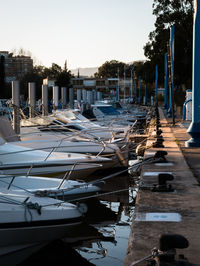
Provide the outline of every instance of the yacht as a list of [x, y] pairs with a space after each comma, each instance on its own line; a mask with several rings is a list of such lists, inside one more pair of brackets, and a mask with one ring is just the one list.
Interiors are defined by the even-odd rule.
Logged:
[[69, 231], [76, 226], [81, 224], [82, 220], [82, 213], [78, 210], [77, 206], [69, 203], [64, 203], [59, 200], [47, 197], [37, 197], [24, 192], [18, 193], [13, 193], [8, 190], [1, 189], [0, 192], [0, 265], [17, 265], [39, 249], [53, 240], [64, 238]]
[[23, 191], [28, 192], [32, 195], [36, 195], [42, 197], [46, 196], [55, 198], [67, 201], [77, 201], [82, 198], [86, 198], [101, 192], [101, 189], [104, 185], [104, 181], [98, 180], [91, 183], [87, 183], [79, 180], [79, 181], [63, 179], [53, 178], [34, 176], [10, 176], [0, 175], [0, 192], [2, 189], [6, 189], [13, 193], [18, 193]]
[[6, 142], [0, 137], [0, 174], [5, 175], [26, 175], [47, 176], [52, 175], [50, 176], [61, 177], [66, 173], [69, 173], [71, 178], [81, 178], [89, 175], [93, 173], [104, 165], [105, 167], [106, 163], [110, 163], [110, 159], [99, 156], [93, 156], [82, 154], [72, 153], [47, 152], [39, 150], [30, 150], [30, 148], [22, 147]]

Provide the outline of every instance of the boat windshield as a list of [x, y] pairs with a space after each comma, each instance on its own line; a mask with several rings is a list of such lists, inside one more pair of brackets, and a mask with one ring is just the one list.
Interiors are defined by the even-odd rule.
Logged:
[[119, 112], [114, 108], [111, 106], [98, 106], [97, 108], [105, 115], [118, 115], [121, 113]]
[[69, 119], [76, 119], [76, 115], [71, 111], [65, 111], [63, 114]]

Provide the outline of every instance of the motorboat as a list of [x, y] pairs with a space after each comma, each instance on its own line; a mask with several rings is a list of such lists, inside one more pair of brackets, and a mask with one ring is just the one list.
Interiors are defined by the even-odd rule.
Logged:
[[33, 138], [31, 137], [33, 136], [27, 136], [24, 140], [13, 142], [12, 143], [12, 144], [21, 146], [33, 149], [38, 149], [51, 152], [50, 151], [70, 153], [77, 153], [94, 155], [109, 156], [115, 154], [119, 147], [115, 144], [96, 141], [88, 140], [90, 139], [81, 140], [76, 138], [72, 138], [71, 140], [66, 139], [64, 136], [61, 136], [56, 138], [52, 135], [38, 135]]
[[[81, 114], [79, 110], [67, 109], [65, 110], [57, 110], [50, 116], [53, 117], [57, 120], [63, 122], [65, 125], [66, 123], [69, 127], [70, 124], [72, 128], [78, 127], [76, 128], [94, 137], [105, 140], [110, 140], [110, 142], [114, 139], [116, 139], [123, 138], [126, 134], [129, 129], [131, 124], [125, 127], [121, 125], [116, 125], [114, 124], [114, 120], [109, 120], [107, 124], [105, 125], [98, 123], [98, 118], [96, 122], [92, 122]], [[116, 117], [113, 118], [116, 119]]]
[[110, 163], [111, 160], [108, 158], [104, 158], [100, 156], [93, 156], [75, 153], [69, 153], [49, 152], [38, 150], [33, 150], [6, 142], [1, 138], [0, 139], [1, 143], [0, 148], [0, 174], [7, 175], [28, 175], [45, 176], [49, 175], [58, 177], [62, 177], [64, 174], [69, 173], [71, 178], [77, 178], [81, 179], [82, 177], [87, 176], [93, 173], [98, 169], [102, 168], [102, 165], [106, 167], [106, 163]]
[[0, 192], [0, 265], [17, 265], [33, 253], [45, 245], [54, 240], [64, 238], [69, 231], [76, 226], [80, 225], [82, 221], [82, 214], [79, 210], [76, 205], [47, 197], [38, 197], [25, 193], [13, 193], [8, 190], [1, 189]]
[[67, 137], [70, 137], [73, 133], [73, 137], [76, 136], [92, 140], [101, 140], [106, 141], [111, 143], [115, 139], [119, 139], [124, 137], [130, 128], [129, 126], [125, 127], [113, 126], [110, 121], [106, 126], [92, 122], [81, 114], [79, 110], [69, 109], [65, 109], [63, 110], [58, 110], [54, 111], [51, 115], [44, 117], [38, 116], [33, 118], [25, 119], [21, 119], [21, 134], [23, 138], [32, 133], [32, 132], [37, 133], [46, 132], [50, 133], [54, 132], [63, 134]]
[[101, 189], [104, 185], [104, 181], [98, 180], [92, 183], [88, 183], [81, 181], [53, 178], [34, 176], [8, 176], [0, 175], [0, 189], [7, 189], [10, 191], [18, 193], [21, 191], [29, 192], [30, 193], [42, 197], [46, 196], [55, 198], [67, 201], [73, 201], [89, 197], [98, 193], [100, 193]]

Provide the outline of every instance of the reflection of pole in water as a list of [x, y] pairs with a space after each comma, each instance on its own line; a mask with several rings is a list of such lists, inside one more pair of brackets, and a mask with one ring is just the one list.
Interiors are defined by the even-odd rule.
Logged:
[[131, 206], [127, 205], [125, 206], [124, 207], [124, 211], [125, 215], [130, 217], [130, 207]]
[[121, 201], [118, 209], [117, 217], [117, 221], [118, 223], [121, 219], [122, 213], [124, 209], [124, 205]]

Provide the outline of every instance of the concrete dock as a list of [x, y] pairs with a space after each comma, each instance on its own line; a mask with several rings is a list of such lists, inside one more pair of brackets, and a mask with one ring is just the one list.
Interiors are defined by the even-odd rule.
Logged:
[[[148, 189], [139, 189], [137, 194], [135, 212], [133, 219], [129, 240], [129, 244], [124, 265], [129, 266], [134, 262], [150, 254], [152, 249], [158, 246], [158, 236], [161, 234], [179, 234], [185, 237], [190, 242], [187, 248], [176, 250], [177, 258], [179, 254], [184, 254], [190, 264], [186, 265], [200, 265], [200, 254], [199, 250], [200, 246], [200, 188], [199, 184], [200, 176], [200, 148], [185, 148], [185, 141], [191, 138], [187, 133], [187, 129], [181, 121], [176, 121], [175, 127], [170, 123], [170, 119], [165, 116], [163, 110], [159, 107], [159, 112], [162, 135], [164, 140], [163, 144], [163, 148], [152, 148], [153, 137], [148, 139], [144, 158], [151, 156], [158, 150], [163, 150], [169, 153], [165, 156], [167, 163], [156, 163], [143, 165], [142, 167], [140, 180], [144, 186], [152, 186], [158, 182], [158, 173], [171, 173], [174, 177], [173, 181], [168, 181], [174, 190], [173, 192], [153, 192]], [[146, 262], [142, 262], [137, 265], [147, 265]]]

